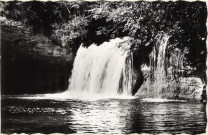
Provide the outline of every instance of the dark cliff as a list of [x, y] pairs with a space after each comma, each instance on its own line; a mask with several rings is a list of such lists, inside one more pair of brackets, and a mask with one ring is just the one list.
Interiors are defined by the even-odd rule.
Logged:
[[39, 35], [34, 35], [31, 33], [29, 28], [21, 28], [10, 26], [1, 26], [1, 64], [2, 72], [1, 76], [2, 80], [1, 84], [2, 94], [24, 94], [28, 93], [32, 94], [47, 93], [52, 93], [60, 91], [64, 91], [68, 86], [68, 81], [71, 71], [73, 64], [74, 55], [69, 49], [61, 47], [56, 45], [46, 37]]

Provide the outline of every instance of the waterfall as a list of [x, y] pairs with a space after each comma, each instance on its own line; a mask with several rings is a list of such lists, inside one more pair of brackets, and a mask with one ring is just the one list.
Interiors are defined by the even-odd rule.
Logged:
[[154, 46], [152, 51], [149, 56], [150, 62], [148, 67], [146, 63], [141, 66], [141, 69], [145, 77], [145, 81], [142, 85], [137, 94], [138, 97], [145, 99], [153, 99], [154, 101], [158, 100], [159, 101], [164, 101], [164, 99], [172, 99], [176, 100], [181, 99], [189, 99], [200, 100], [201, 98], [202, 92], [205, 85], [200, 78], [192, 76], [186, 77], [188, 76], [184, 76], [184, 72], [191, 72], [193, 67], [190, 67], [190, 65], [184, 65], [184, 63], [187, 63], [185, 54], [188, 52], [188, 48], [180, 48], [171, 46], [168, 51], [168, 44], [169, 36], [162, 32], [159, 32], [155, 39], [156, 42]]
[[85, 93], [98, 94], [102, 93], [102, 95], [131, 95], [132, 83], [132, 60], [131, 55], [129, 49], [130, 45], [129, 42], [129, 38], [126, 37], [122, 39], [119, 38], [113, 39], [98, 46], [93, 44], [87, 48], [81, 45], [77, 53], [73, 66], [72, 75], [69, 81], [69, 85], [68, 92], [79, 93]]
[[141, 87], [139, 91], [139, 95], [141, 95], [145, 96], [144, 98], [150, 97], [153, 98], [162, 98], [163, 92], [165, 88], [167, 88], [168, 83], [167, 80], [166, 72], [168, 67], [167, 66], [167, 58], [166, 54], [167, 49], [167, 45], [169, 37], [169, 36], [163, 33], [158, 33], [158, 34], [155, 38], [156, 42], [154, 46], [152, 51], [149, 56], [150, 60], [149, 67], [151, 68], [147, 68], [144, 64], [142, 67], [143, 73], [147, 75], [148, 76], [146, 80]]
[[167, 81], [166, 74], [166, 63], [167, 65], [166, 58], [166, 54], [167, 44], [169, 37], [165, 34], [158, 34], [158, 36], [156, 36], [156, 43], [152, 52], [150, 55], [150, 62], [152, 73], [153, 85], [154, 97], [159, 98], [160, 98], [163, 87], [163, 86], [167, 84], [166, 79]]

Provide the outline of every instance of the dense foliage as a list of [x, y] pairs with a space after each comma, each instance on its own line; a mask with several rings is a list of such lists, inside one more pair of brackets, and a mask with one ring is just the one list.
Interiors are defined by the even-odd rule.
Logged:
[[206, 10], [206, 4], [202, 2], [141, 2], [127, 2], [123, 1], [115, 2], [106, 2], [102, 1], [96, 2], [84, 2], [80, 1], [74, 2], [67, 2], [63, 1], [57, 2], [40, 2], [36, 1], [32, 2], [20, 2], [14, 1], [12, 2], [1, 3], [2, 11], [0, 15], [13, 20], [22, 22], [33, 27], [33, 32], [45, 34], [59, 44], [66, 47], [72, 48], [76, 51], [81, 43], [87, 46], [94, 42], [99, 44], [112, 38], [128, 36], [132, 38], [131, 50], [140, 62], [148, 64], [149, 55], [156, 41], [156, 37], [159, 32], [162, 32], [169, 35], [168, 56], [170, 57], [172, 53], [177, 50], [181, 52], [187, 51], [188, 53], [185, 54], [187, 59], [184, 64], [195, 67], [198, 75], [201, 71], [205, 72], [206, 68], [206, 34], [207, 36], [206, 27], [206, 19], [207, 15]]

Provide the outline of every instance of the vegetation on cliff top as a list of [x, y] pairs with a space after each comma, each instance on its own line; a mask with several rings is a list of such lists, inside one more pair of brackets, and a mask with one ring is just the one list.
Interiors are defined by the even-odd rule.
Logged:
[[57, 44], [63, 46], [63, 48], [71, 48], [75, 53], [81, 43], [83, 43], [86, 47], [93, 43], [93, 42], [99, 44], [112, 38], [128, 36], [132, 38], [131, 50], [132, 50], [137, 58], [143, 63], [148, 63], [149, 55], [156, 41], [155, 38], [160, 31], [168, 35], [169, 35], [168, 56], [173, 52], [177, 50], [181, 52], [186, 51], [186, 65], [196, 68], [195, 72], [198, 74], [202, 72], [204, 73], [206, 69], [206, 30], [206, 19], [207, 15], [206, 10], [206, 4], [202, 2], [133, 2], [106, 2], [102, 1], [96, 2], [81, 2], [83, 1], [69, 2], [64, 1], [56, 2], [41, 2], [37, 1], [29, 2], [23, 2], [14, 1], [10, 2], [1, 2], [1, 16], [2, 16], [32, 27], [33, 33], [43, 34], [53, 40]]

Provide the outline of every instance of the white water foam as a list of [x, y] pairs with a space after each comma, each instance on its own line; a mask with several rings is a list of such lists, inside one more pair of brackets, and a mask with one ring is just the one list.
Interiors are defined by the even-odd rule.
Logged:
[[186, 100], [173, 100], [169, 99], [157, 98], [145, 98], [140, 101], [142, 102], [186, 102]]
[[16, 97], [10, 97], [13, 98], [23, 99], [36, 100], [53, 100], [60, 101], [75, 100], [92, 101], [107, 99], [133, 99], [137, 98], [135, 96], [121, 95], [109, 95], [93, 94], [85, 92], [79, 94], [72, 92], [62, 92], [64, 93], [48, 94], [43, 94], [27, 95], [23, 96], [19, 97], [20, 96]]
[[130, 47], [128, 40], [130, 38], [125, 38], [121, 39], [117, 38], [109, 41], [110, 42], [105, 42], [99, 46], [93, 44], [87, 48], [82, 46], [81, 45], [79, 49], [73, 65], [72, 75], [69, 81], [69, 85], [68, 92], [73, 93], [73, 95], [82, 95], [82, 93], [87, 95], [94, 96], [100, 94], [104, 97], [115, 97], [121, 95], [130, 96], [132, 87], [132, 61], [130, 55], [129, 47]]

